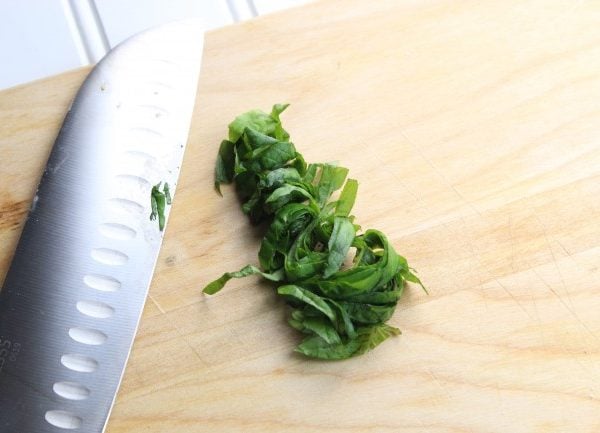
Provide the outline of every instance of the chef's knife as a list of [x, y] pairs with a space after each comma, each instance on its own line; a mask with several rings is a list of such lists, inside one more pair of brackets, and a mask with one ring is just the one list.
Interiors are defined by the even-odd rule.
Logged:
[[156, 221], [150, 221], [152, 186], [165, 181], [174, 195], [188, 134], [196, 94], [203, 44], [201, 24], [192, 20], [168, 25], [135, 36], [111, 51], [92, 71], [80, 89], [65, 119], [46, 166], [0, 295], [0, 433], [50, 433], [65, 432], [98, 433], [104, 431], [134, 338], [163, 236]]

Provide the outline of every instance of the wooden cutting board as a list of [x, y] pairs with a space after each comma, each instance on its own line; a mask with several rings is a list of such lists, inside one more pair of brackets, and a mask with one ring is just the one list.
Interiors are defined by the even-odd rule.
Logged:
[[[445, 0], [365, 1], [325, 1], [209, 33], [191, 135], [170, 222], [138, 334], [107, 433], [291, 432], [424, 432], [597, 433], [600, 429], [600, 7], [599, 1], [548, 0], [462, 1]], [[361, 182], [355, 212], [362, 226], [382, 229], [416, 269], [431, 292], [429, 296], [411, 287], [391, 321], [404, 332], [363, 357], [341, 362], [317, 362], [291, 352], [300, 336], [285, 325], [286, 306], [258, 278], [235, 281], [213, 298], [201, 295], [203, 285], [223, 272], [256, 262], [260, 232], [248, 224], [231, 189], [220, 199], [211, 188], [215, 153], [230, 119], [255, 106], [267, 110], [275, 102], [291, 102], [283, 121], [308, 161], [339, 161]], [[89, 69], [82, 69], [0, 93], [0, 272], [5, 273], [43, 165], [69, 103]]]

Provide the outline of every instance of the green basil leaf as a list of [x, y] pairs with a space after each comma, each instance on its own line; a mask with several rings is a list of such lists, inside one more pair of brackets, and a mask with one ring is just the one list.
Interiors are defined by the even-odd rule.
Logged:
[[309, 206], [299, 203], [289, 203], [281, 208], [277, 213], [262, 241], [259, 253], [259, 260], [262, 268], [268, 271], [281, 268], [284, 264], [284, 261], [292, 245], [296, 239], [316, 217], [316, 212]]
[[378, 305], [384, 305], [392, 303], [396, 303], [400, 298], [403, 292], [403, 288], [396, 289], [385, 291], [374, 291], [345, 297], [340, 300], [347, 300], [348, 302], [369, 304]]
[[276, 290], [278, 294], [289, 299], [291, 298], [311, 306], [323, 313], [332, 323], [336, 323], [336, 315], [327, 302], [317, 295], [299, 286], [289, 284], [281, 286]]
[[334, 221], [333, 230], [329, 239], [328, 250], [329, 255], [328, 258], [327, 266], [324, 271], [323, 277], [328, 278], [333, 274], [339, 270], [349, 251], [351, 245], [355, 236], [354, 226], [347, 217], [335, 217]]
[[253, 196], [257, 193], [257, 185], [260, 180], [256, 174], [248, 171], [243, 172], [235, 175], [235, 182], [236, 190], [239, 196], [243, 200], [247, 200]]
[[167, 206], [172, 204], [172, 198], [170, 192], [169, 184], [166, 182], [165, 181], [163, 188], [163, 193], [165, 197]]
[[159, 226], [159, 230], [162, 231], [164, 230], [165, 220], [165, 215], [166, 205], [171, 203], [171, 199], [168, 185], [166, 182], [162, 192], [160, 189], [161, 183], [160, 181], [157, 185], [154, 185], [151, 191], [151, 209], [150, 220], [156, 220], [158, 217]]
[[310, 357], [327, 360], [338, 360], [345, 359], [362, 354], [374, 348], [390, 337], [401, 334], [398, 329], [385, 324], [382, 324], [374, 326], [359, 328], [357, 338], [348, 340], [338, 344], [330, 344], [319, 336], [307, 337], [296, 349], [296, 351]]
[[288, 141], [290, 136], [283, 128], [280, 119], [280, 115], [290, 104], [276, 104], [272, 107], [271, 116], [276, 122], [274, 133], [275, 138], [279, 140]]
[[324, 295], [337, 299], [356, 295], [374, 290], [380, 278], [379, 269], [375, 266], [361, 266], [339, 271], [326, 280], [313, 279], [306, 282], [308, 284], [319, 288]]
[[294, 145], [290, 142], [277, 141], [269, 146], [254, 152], [252, 156], [259, 165], [260, 171], [273, 170], [284, 167], [284, 165], [293, 159], [296, 153], [295, 150]]
[[300, 153], [297, 152], [295, 156], [294, 160], [291, 165], [292, 165], [292, 167], [296, 169], [301, 176], [305, 175], [307, 169], [307, 165], [303, 157]]
[[305, 318], [302, 322], [303, 328], [303, 332], [311, 332], [317, 335], [323, 339], [326, 343], [331, 344], [337, 344], [341, 343], [341, 339], [339, 335], [333, 325], [330, 321], [324, 318]]
[[288, 281], [293, 282], [297, 282], [305, 280], [315, 276], [321, 273], [326, 263], [327, 258], [326, 253], [314, 252], [308, 252], [307, 254], [299, 259], [291, 259], [287, 256], [284, 262], [285, 275]]
[[396, 273], [400, 271], [402, 263], [400, 258], [388, 241], [386, 236], [381, 231], [371, 229], [366, 231], [363, 237], [368, 247], [372, 250], [377, 249], [381, 249], [381, 256], [374, 266], [377, 266], [380, 276], [379, 280], [376, 285], [376, 287], [380, 287], [386, 284], [393, 279]]
[[335, 166], [330, 164], [323, 164], [321, 170], [320, 176], [317, 187], [317, 202], [321, 208], [323, 207], [334, 192], [340, 188], [343, 184], [348, 172], [347, 168]]
[[346, 336], [351, 339], [355, 339], [357, 335], [355, 328], [350, 316], [344, 307], [336, 301], [330, 299], [326, 301], [337, 311], [338, 322], [337, 323], [338, 329], [341, 333], [343, 329]]
[[348, 179], [346, 182], [338, 200], [336, 204], [335, 213], [336, 216], [349, 216], [351, 211], [354, 205], [357, 193], [358, 187], [358, 182], [353, 179]]
[[256, 274], [260, 275], [264, 278], [273, 281], [281, 281], [283, 278], [283, 272], [277, 272], [271, 274], [262, 272], [261, 270], [252, 265], [248, 265], [236, 272], [228, 272], [224, 274], [219, 278], [206, 285], [202, 292], [210, 295], [214, 294], [221, 290], [230, 279], [235, 278], [242, 278], [247, 276]]
[[287, 183], [297, 183], [301, 181], [301, 177], [299, 173], [296, 168], [288, 167], [282, 167], [268, 172], [267, 176], [261, 179], [260, 186], [266, 189], [273, 189], [281, 186]]
[[285, 205], [291, 202], [303, 202], [312, 200], [312, 197], [310, 193], [301, 187], [294, 185], [286, 184], [274, 190], [268, 197], [265, 202], [265, 208], [269, 213], [274, 213]]
[[308, 184], [314, 184], [315, 180], [316, 179], [320, 169], [321, 165], [322, 164], [309, 164], [304, 175], [304, 181]]
[[279, 116], [285, 109], [289, 105], [276, 104], [273, 109], [270, 115], [260, 110], [252, 110], [237, 117], [233, 122], [229, 124], [229, 141], [236, 142], [242, 135], [247, 128], [283, 141], [290, 137], [288, 133], [282, 128]]
[[407, 281], [415, 283], [420, 285], [424, 292], [428, 294], [428, 290], [427, 289], [422, 283], [415, 273], [411, 272], [412, 271], [408, 268], [404, 269], [402, 269], [401, 274], [403, 278]]
[[378, 325], [359, 329], [357, 340], [360, 341], [360, 346], [355, 355], [362, 354], [373, 349], [387, 339], [393, 336], [400, 335], [401, 331], [397, 328], [396, 328], [383, 323]]
[[306, 332], [305, 332], [305, 328], [302, 322], [294, 319], [292, 318], [291, 317], [288, 321], [288, 324], [293, 328], [301, 332], [308, 333]]
[[215, 176], [214, 185], [217, 192], [221, 195], [220, 185], [223, 183], [230, 183], [233, 179], [235, 162], [234, 147], [234, 143], [224, 139], [221, 143], [217, 157], [215, 172]]
[[322, 272], [327, 261], [327, 252], [316, 250], [313, 246], [311, 241], [313, 230], [318, 220], [314, 220], [301, 231], [293, 242], [285, 258], [284, 263], [285, 274], [288, 281], [292, 282], [301, 281], [317, 277]]
[[347, 312], [353, 323], [364, 324], [377, 324], [385, 322], [390, 319], [394, 312], [396, 306], [396, 302], [385, 305], [374, 305], [363, 303], [356, 303], [352, 302], [338, 301], [342, 308]]
[[300, 353], [309, 357], [327, 360], [338, 360], [350, 358], [361, 348], [361, 343], [358, 339], [350, 340], [344, 343], [331, 344], [318, 335], [304, 338], [301, 344], [299, 344], [295, 350]]

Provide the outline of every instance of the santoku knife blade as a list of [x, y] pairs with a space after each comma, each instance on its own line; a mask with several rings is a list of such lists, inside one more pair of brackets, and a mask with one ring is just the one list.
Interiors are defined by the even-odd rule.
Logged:
[[174, 195], [189, 130], [196, 94], [203, 44], [202, 26], [192, 20], [165, 26], [137, 35], [111, 51], [92, 71], [80, 89], [65, 119], [46, 166], [0, 295], [0, 433], [52, 433], [70, 431], [85, 433], [98, 433], [104, 430], [123, 373], [145, 300], [162, 239], [157, 222], [149, 220], [151, 186], [166, 181]]

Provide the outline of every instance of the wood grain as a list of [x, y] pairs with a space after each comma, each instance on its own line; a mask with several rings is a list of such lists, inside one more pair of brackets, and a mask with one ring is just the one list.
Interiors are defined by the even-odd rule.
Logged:
[[[165, 241], [128, 368], [107, 431], [111, 433], [224, 432], [531, 433], [600, 432], [600, 108], [600, 3], [596, 1], [546, 0], [473, 1], [469, 0], [324, 1], [207, 34], [203, 69], [190, 140]], [[292, 102], [284, 121], [296, 144], [309, 161], [341, 161], [361, 183], [355, 213], [363, 227], [375, 227], [387, 232], [399, 251], [407, 256], [431, 291], [428, 297], [415, 288], [405, 296], [392, 320], [404, 333], [361, 358], [335, 363], [308, 361], [291, 352], [300, 337], [285, 325], [286, 309], [259, 280], [237, 280], [213, 298], [201, 296], [200, 287], [223, 272], [255, 261], [260, 232], [247, 223], [230, 188], [222, 199], [211, 191], [215, 150], [231, 118], [254, 106], [268, 109], [274, 102]], [[0, 93], [0, 144], [3, 156], [0, 192], [0, 266], [3, 275], [17, 239], [21, 221], [68, 103], [87, 71], [82, 70]]]

